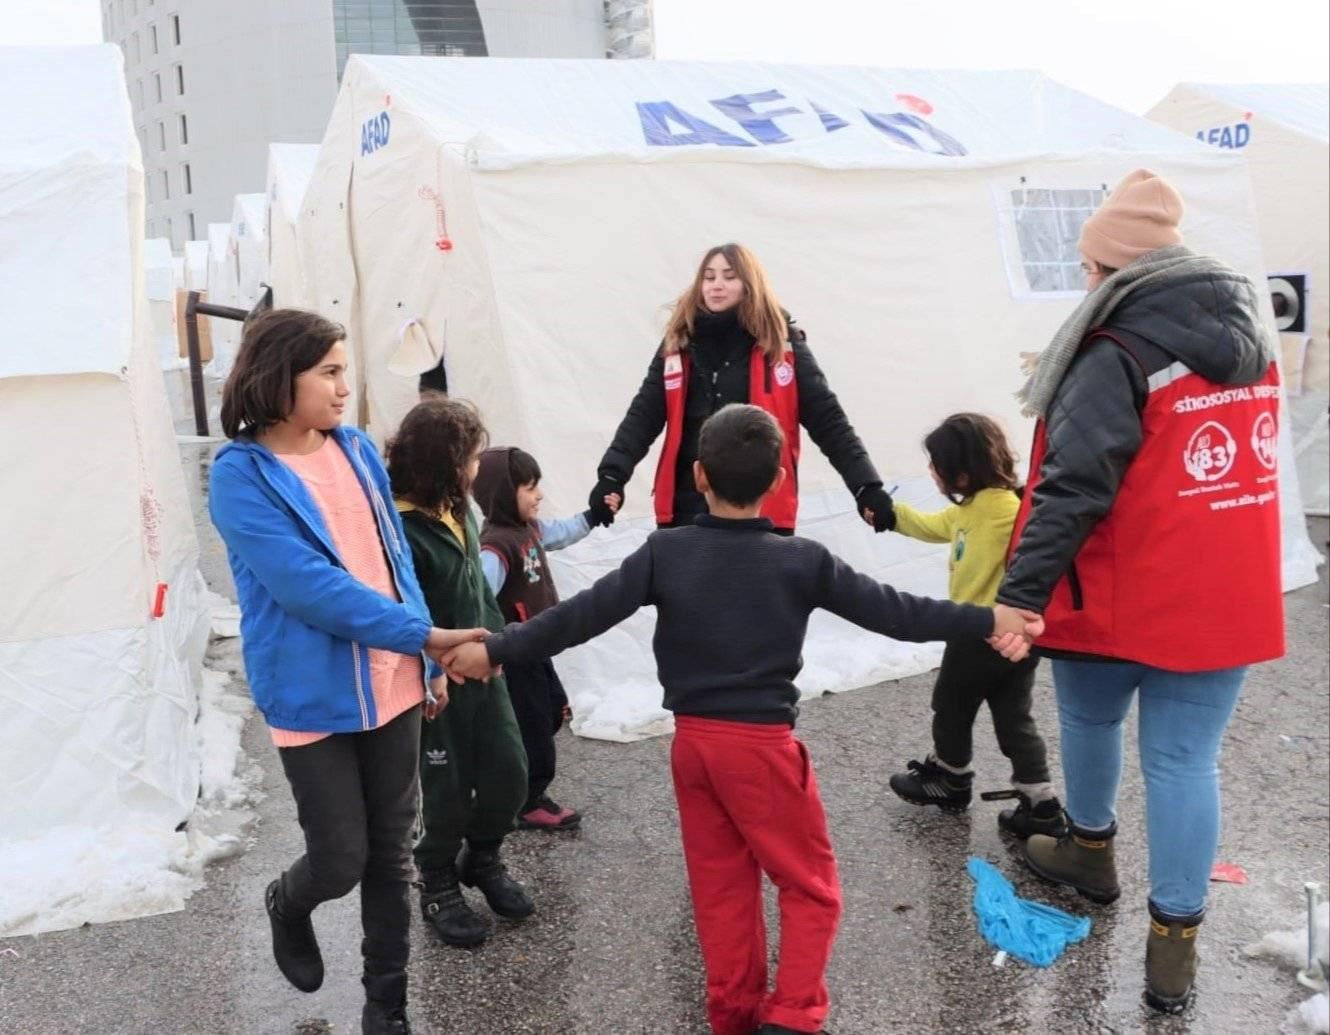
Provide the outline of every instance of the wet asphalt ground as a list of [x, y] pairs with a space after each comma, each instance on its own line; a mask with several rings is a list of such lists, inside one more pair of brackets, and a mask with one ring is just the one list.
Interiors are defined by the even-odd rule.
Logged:
[[[1274, 963], [1244, 957], [1243, 947], [1300, 916], [1304, 880], [1330, 885], [1330, 705], [1327, 636], [1327, 582], [1288, 595], [1289, 656], [1252, 671], [1222, 761], [1225, 820], [1220, 860], [1240, 864], [1251, 878], [1246, 885], [1213, 884], [1196, 1001], [1181, 1017], [1161, 1018], [1141, 1005], [1146, 889], [1141, 780], [1131, 748], [1120, 803], [1119, 867], [1124, 896], [1112, 907], [1098, 907], [1024, 874], [1013, 843], [996, 832], [997, 804], [979, 803], [959, 817], [903, 804], [887, 788], [887, 775], [927, 749], [931, 674], [829, 697], [807, 704], [798, 726], [817, 767], [844, 886], [845, 914], [829, 976], [834, 1005], [827, 1028], [836, 1035], [940, 1033], [1268, 1033], [1308, 993]], [[498, 922], [493, 938], [479, 950], [453, 950], [437, 942], [416, 915], [410, 993], [415, 1030], [440, 1035], [704, 1033], [703, 986], [668, 775], [668, 737], [623, 746], [561, 735], [556, 797], [586, 816], [580, 833], [517, 832], [505, 852], [512, 871], [532, 892], [539, 911], [525, 923]], [[245, 749], [263, 770], [250, 851], [207, 870], [207, 883], [181, 913], [0, 942], [0, 1033], [351, 1033], [359, 1031], [357, 896], [323, 906], [314, 916], [328, 970], [323, 990], [304, 996], [286, 984], [271, 961], [262, 889], [302, 848], [294, 808], [266, 730], [257, 718], [246, 728]], [[1045, 971], [1011, 961], [999, 969], [976, 929], [965, 862], [972, 853], [991, 860], [1016, 883], [1019, 894], [1092, 917], [1092, 934]], [[1001, 787], [1007, 775], [985, 713], [976, 729], [977, 790]], [[219, 543], [202, 516], [203, 573], [218, 592], [232, 594]], [[200, 505], [210, 448], [184, 444], [182, 453], [191, 491]], [[1040, 672], [1037, 717], [1057, 756], [1055, 709], [1046, 665]], [[236, 643], [214, 643], [212, 665], [238, 668]], [[1328, 523], [1312, 521], [1313, 541], [1324, 549]]]

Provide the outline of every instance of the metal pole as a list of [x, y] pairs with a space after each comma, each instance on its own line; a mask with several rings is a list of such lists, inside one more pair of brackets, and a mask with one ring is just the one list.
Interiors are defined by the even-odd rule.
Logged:
[[201, 308], [198, 291], [189, 291], [185, 311], [190, 378], [195, 420], [196, 434], [201, 437], [209, 437], [209, 427], [204, 389], [198, 326], [198, 313]]

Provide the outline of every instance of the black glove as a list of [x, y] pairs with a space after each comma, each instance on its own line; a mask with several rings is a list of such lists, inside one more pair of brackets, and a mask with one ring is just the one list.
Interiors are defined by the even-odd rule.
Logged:
[[613, 477], [601, 476], [588, 497], [588, 506], [592, 526], [608, 527], [614, 523], [615, 513], [609, 508], [604, 499], [607, 495], [616, 494], [620, 497], [620, 508], [626, 498], [623, 483]]
[[855, 497], [857, 508], [862, 517], [868, 520], [867, 512], [872, 511], [871, 522], [876, 533], [895, 529], [896, 519], [892, 497], [880, 484], [869, 484], [860, 488]]

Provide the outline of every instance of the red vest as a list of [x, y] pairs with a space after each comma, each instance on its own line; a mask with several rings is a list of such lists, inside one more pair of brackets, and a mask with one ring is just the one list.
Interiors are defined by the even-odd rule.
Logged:
[[[765, 353], [759, 345], [754, 345], [751, 352], [749, 402], [764, 409], [774, 417], [784, 433], [781, 464], [786, 476], [780, 488], [765, 500], [761, 513], [778, 528], [793, 530], [796, 523], [798, 504], [797, 469], [800, 451], [800, 435], [798, 393], [793, 351], [787, 351], [774, 367], [767, 362]], [[686, 396], [691, 366], [687, 349], [665, 356], [664, 387], [666, 410], [666, 432], [653, 490], [657, 525], [667, 525], [673, 520], [677, 462], [682, 439]]]
[[[1149, 378], [1149, 396], [1142, 414], [1143, 445], [1126, 472], [1110, 511], [1095, 527], [1055, 589], [1044, 615], [1047, 628], [1039, 647], [1117, 658], [1177, 672], [1209, 671], [1275, 659], [1285, 652], [1277, 459], [1279, 376], [1274, 362], [1258, 384], [1240, 387], [1217, 386], [1178, 362]], [[1028, 519], [1047, 446], [1045, 424], [1036, 425], [1027, 490], [1013, 530], [1013, 552]]]

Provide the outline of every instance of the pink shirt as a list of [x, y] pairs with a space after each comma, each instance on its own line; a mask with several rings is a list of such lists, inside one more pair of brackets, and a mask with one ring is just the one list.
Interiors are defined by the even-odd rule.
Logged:
[[[316, 503], [340, 557], [353, 577], [391, 599], [400, 601], [369, 502], [348, 458], [330, 435], [318, 449], [307, 455], [284, 454], [278, 457], [298, 475]], [[372, 691], [377, 713], [377, 729], [424, 700], [424, 676], [421, 658], [369, 647], [368, 651]], [[292, 731], [271, 727], [272, 741], [279, 747], [297, 747], [323, 740], [329, 733]]]

